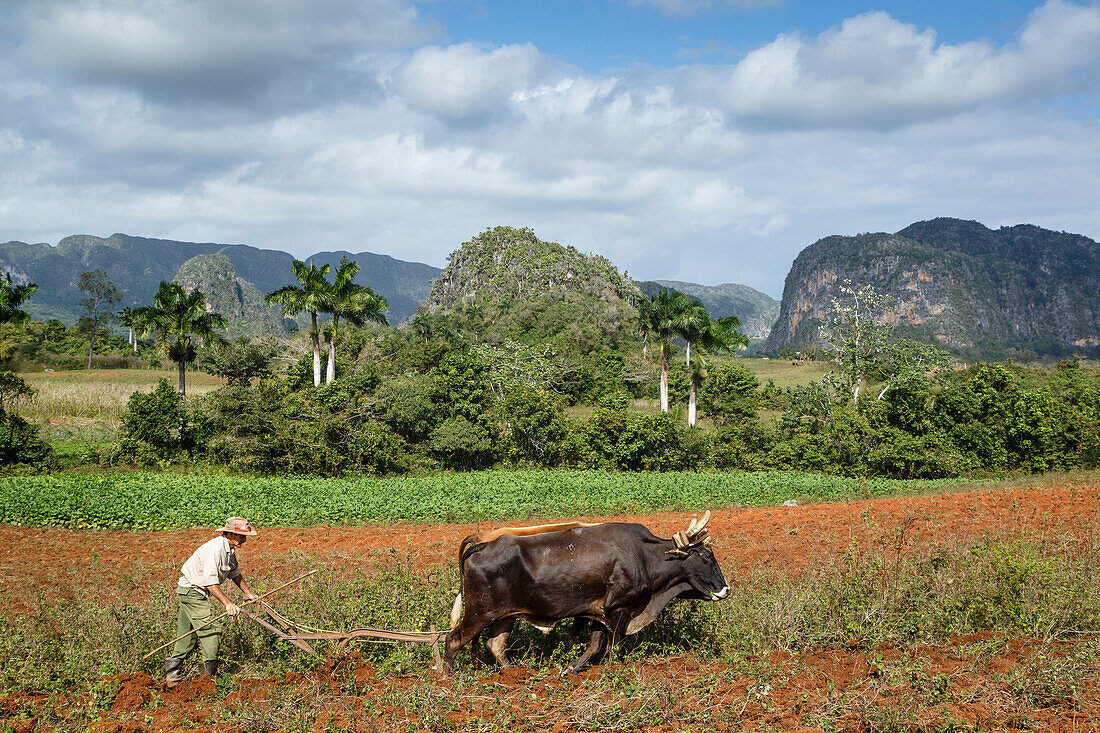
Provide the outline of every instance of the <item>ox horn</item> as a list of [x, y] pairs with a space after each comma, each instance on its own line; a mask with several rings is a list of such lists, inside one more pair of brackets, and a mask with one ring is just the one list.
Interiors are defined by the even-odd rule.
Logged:
[[707, 510], [700, 521], [694, 516], [686, 532], [687, 538], [693, 542], [705, 534], [705, 528], [711, 517], [711, 511]]

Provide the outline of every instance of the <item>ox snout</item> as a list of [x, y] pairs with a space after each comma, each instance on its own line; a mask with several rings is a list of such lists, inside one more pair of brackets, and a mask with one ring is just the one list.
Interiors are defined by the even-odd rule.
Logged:
[[729, 585], [723, 587], [720, 591], [714, 592], [711, 594], [710, 601], [717, 601], [723, 599], [727, 597], [730, 591]]

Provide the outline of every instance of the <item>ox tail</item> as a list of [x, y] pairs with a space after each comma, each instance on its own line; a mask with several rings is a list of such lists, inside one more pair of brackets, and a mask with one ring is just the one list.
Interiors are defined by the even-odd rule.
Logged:
[[450, 625], [452, 629], [456, 628], [458, 626], [462, 616], [463, 608], [463, 595], [461, 591], [456, 596], [452, 608], [450, 616]]

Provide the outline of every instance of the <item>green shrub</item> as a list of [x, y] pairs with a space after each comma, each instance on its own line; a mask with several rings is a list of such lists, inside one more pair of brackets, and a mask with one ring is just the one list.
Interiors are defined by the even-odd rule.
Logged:
[[152, 393], [134, 393], [128, 400], [127, 409], [122, 418], [123, 436], [146, 444], [155, 450], [166, 452], [178, 450], [185, 437], [180, 434], [184, 421], [184, 397], [165, 379], [161, 379]]
[[740, 422], [723, 425], [716, 430], [711, 437], [711, 460], [715, 468], [726, 470], [735, 470], [751, 471], [764, 469], [766, 456], [776, 441], [774, 432], [755, 419], [749, 419]]
[[19, 416], [0, 409], [0, 466], [7, 466], [17, 464], [41, 464], [51, 456], [50, 446], [39, 437], [38, 427], [30, 424]]
[[962, 458], [946, 435], [939, 433], [928, 435], [911, 435], [895, 428], [887, 427], [880, 432], [878, 445], [867, 454], [867, 463], [873, 475], [904, 479], [937, 478], [960, 475], [963, 467]]
[[514, 392], [504, 399], [499, 408], [502, 422], [507, 425], [516, 457], [538, 465], [553, 466], [559, 463], [563, 449], [563, 442], [568, 432], [568, 427], [563, 418], [560, 402], [551, 394], [544, 391], [531, 390]]
[[108, 465], [129, 464], [141, 466], [150, 466], [180, 458], [190, 451], [200, 448], [206, 425], [200, 422], [198, 430], [191, 430], [193, 421], [187, 410], [184, 397], [165, 379], [161, 379], [152, 393], [132, 393], [127, 404], [127, 409], [123, 415], [119, 442], [103, 458]]
[[662, 413], [652, 416], [632, 412], [623, 430], [617, 438], [615, 449], [616, 467], [627, 470], [664, 471], [688, 470], [699, 467], [705, 458], [706, 452], [705, 438], [698, 431], [690, 437], [678, 418], [670, 413]]
[[739, 364], [729, 363], [716, 366], [710, 370], [699, 391], [699, 405], [702, 411], [719, 421], [726, 422], [755, 416], [757, 409], [757, 393], [760, 383], [753, 373]]
[[441, 419], [441, 412], [437, 402], [440, 398], [440, 385], [434, 377], [427, 375], [399, 376], [384, 382], [376, 390], [374, 409], [381, 420], [406, 439], [413, 442], [425, 440]]
[[489, 466], [494, 460], [493, 444], [488, 429], [461, 416], [456, 416], [444, 421], [432, 431], [430, 438], [431, 451], [438, 457], [445, 467], [465, 470]]
[[241, 338], [235, 342], [222, 345], [217, 343], [207, 348], [200, 349], [196, 363], [196, 367], [216, 376], [225, 378], [228, 385], [246, 387], [250, 385], [254, 379], [260, 379], [272, 376], [271, 363], [281, 350], [278, 342], [273, 339], [250, 341], [246, 338]]

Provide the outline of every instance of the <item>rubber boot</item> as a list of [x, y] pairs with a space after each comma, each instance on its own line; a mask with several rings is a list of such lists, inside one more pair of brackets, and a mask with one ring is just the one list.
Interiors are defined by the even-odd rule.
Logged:
[[184, 661], [181, 658], [169, 657], [165, 659], [166, 685], [167, 689], [171, 689], [178, 685], [183, 679], [182, 662]]
[[216, 684], [219, 661], [215, 659], [215, 660], [204, 661], [205, 672]]

